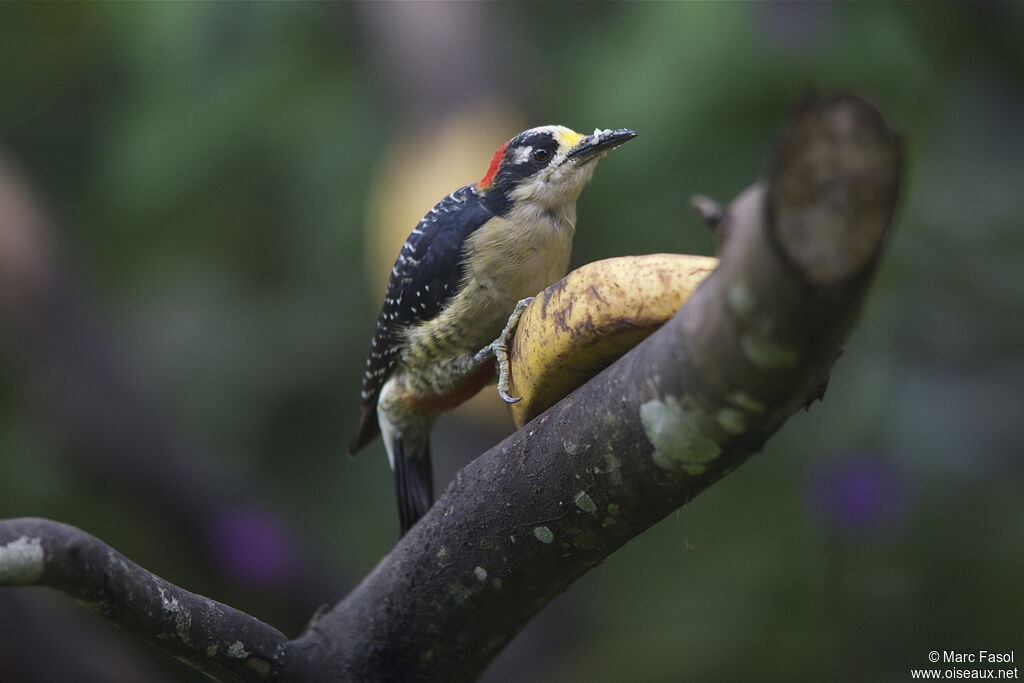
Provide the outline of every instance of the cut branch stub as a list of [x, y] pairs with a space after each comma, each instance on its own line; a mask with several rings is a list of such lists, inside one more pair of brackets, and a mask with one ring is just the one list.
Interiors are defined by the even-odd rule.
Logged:
[[818, 101], [809, 101], [796, 113], [780, 145], [772, 172], [767, 204], [770, 233], [787, 259], [811, 281], [821, 285], [838, 284], [863, 272], [876, 256], [895, 206], [901, 163], [899, 137], [892, 131], [879, 111], [864, 100], [851, 95], [834, 95]]

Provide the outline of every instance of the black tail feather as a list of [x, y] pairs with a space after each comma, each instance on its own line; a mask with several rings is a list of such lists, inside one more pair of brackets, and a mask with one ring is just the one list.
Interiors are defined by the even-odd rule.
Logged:
[[380, 432], [376, 408], [376, 401], [374, 398], [373, 402], [367, 402], [362, 407], [356, 431], [348, 447], [348, 454], [351, 458], [359, 451], [372, 441]]
[[400, 537], [404, 535], [429, 509], [433, 502], [433, 489], [432, 468], [429, 441], [425, 442], [418, 452], [412, 449], [406, 450], [403, 440], [399, 436], [396, 440], [394, 452], [394, 476], [400, 523]]

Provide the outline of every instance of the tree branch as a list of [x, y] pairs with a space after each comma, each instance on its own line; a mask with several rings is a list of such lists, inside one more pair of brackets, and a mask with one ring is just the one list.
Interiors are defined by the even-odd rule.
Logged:
[[37, 518], [20, 518], [0, 521], [0, 586], [32, 585], [49, 586], [70, 595], [86, 607], [119, 626], [220, 680], [229, 681], [267, 680], [281, 672], [288, 639], [275, 629], [238, 610], [179, 588], [144, 569], [98, 539], [72, 526]]
[[474, 679], [535, 612], [624, 543], [684, 504], [747, 459], [821, 386], [861, 308], [896, 200], [900, 164], [899, 141], [874, 107], [855, 97], [839, 96], [805, 104], [784, 139], [766, 190], [758, 185], [742, 194], [727, 211], [728, 230], [719, 268], [667, 325], [581, 388], [463, 469], [431, 510], [355, 590], [301, 636], [289, 671], [299, 679], [468, 681]]

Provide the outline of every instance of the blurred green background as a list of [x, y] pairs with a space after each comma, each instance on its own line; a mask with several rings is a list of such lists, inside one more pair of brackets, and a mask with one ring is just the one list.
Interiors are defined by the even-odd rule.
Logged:
[[[45, 516], [81, 526], [174, 583], [244, 609], [294, 636], [319, 604], [336, 601], [388, 551], [397, 530], [390, 477], [379, 444], [353, 462], [342, 455], [356, 417], [359, 381], [383, 283], [371, 256], [370, 196], [388, 193], [382, 170], [409, 139], [425, 140], [458, 115], [578, 128], [629, 126], [642, 135], [604, 162], [581, 200], [573, 265], [614, 255], [660, 251], [712, 253], [714, 240], [687, 208], [693, 193], [729, 200], [763, 171], [781, 126], [805, 86], [854, 89], [878, 102], [907, 141], [906, 183], [892, 239], [863, 318], [836, 367], [825, 401], [792, 419], [759, 456], [617, 553], [544, 611], [484, 677], [488, 681], [906, 680], [934, 649], [1021, 651], [1024, 602], [1024, 426], [1020, 417], [1024, 382], [1024, 142], [1024, 5], [975, 3], [306, 4], [272, 3], [5, 3], [0, 6], [0, 154], [28, 177], [53, 221], [49, 237], [60, 274], [51, 293], [34, 299], [8, 287], [0, 316], [0, 517]], [[190, 669], [122, 635], [48, 590], [0, 591], [0, 680], [201, 681]], [[439, 491], [458, 468], [508, 432], [508, 422], [462, 416], [444, 418], [437, 433]], [[481, 175], [495, 147], [519, 129], [507, 129], [478, 152]]]

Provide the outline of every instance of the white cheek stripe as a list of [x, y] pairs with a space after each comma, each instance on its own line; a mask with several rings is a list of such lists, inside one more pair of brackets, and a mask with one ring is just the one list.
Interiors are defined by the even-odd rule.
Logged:
[[522, 164], [529, 160], [531, 153], [532, 155], [533, 147], [526, 147], [524, 148], [519, 148], [515, 150], [515, 154], [512, 160], [511, 160], [513, 164]]

